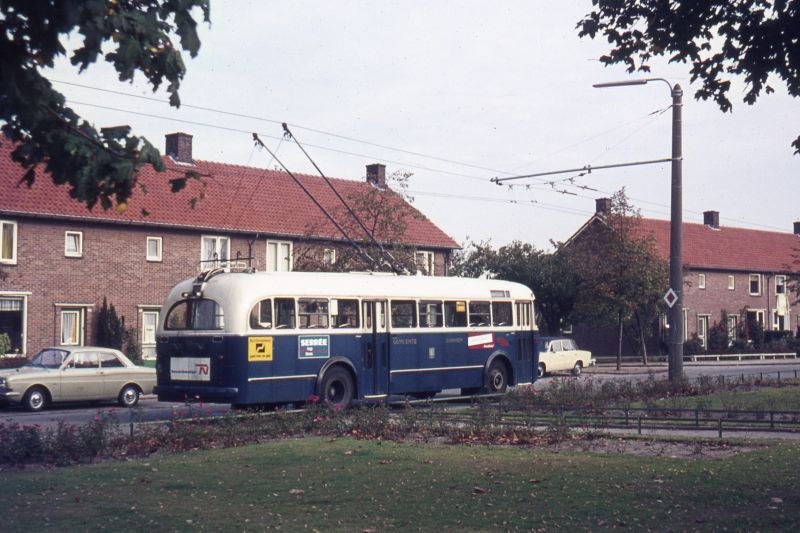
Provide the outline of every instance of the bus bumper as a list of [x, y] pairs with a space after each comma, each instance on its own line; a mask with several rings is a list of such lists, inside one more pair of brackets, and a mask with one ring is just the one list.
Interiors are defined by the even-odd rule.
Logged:
[[188, 401], [194, 400], [217, 401], [228, 401], [236, 397], [240, 393], [237, 387], [202, 387], [194, 385], [158, 385], [154, 388], [154, 392], [158, 397], [158, 401]]

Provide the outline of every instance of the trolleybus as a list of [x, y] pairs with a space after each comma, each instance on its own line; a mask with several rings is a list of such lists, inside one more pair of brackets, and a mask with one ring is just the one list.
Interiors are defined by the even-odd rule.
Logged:
[[508, 386], [532, 383], [538, 363], [532, 291], [524, 285], [498, 280], [363, 273], [234, 272], [214, 270], [179, 283], [167, 296], [157, 334], [157, 393], [159, 400], [201, 400], [242, 406], [302, 402], [313, 396], [334, 406], [345, 407], [355, 400], [381, 399], [393, 394], [428, 398], [445, 389], [461, 389], [464, 393], [503, 392]]

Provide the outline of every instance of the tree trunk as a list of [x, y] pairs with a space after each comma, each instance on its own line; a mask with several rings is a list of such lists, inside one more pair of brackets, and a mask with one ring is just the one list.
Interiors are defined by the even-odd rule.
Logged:
[[616, 364], [616, 369], [619, 370], [621, 369], [622, 352], [623, 332], [623, 316], [621, 312], [618, 317], [619, 327], [618, 344], [618, 348]]
[[640, 316], [638, 312], [636, 314], [637, 325], [639, 330], [640, 343], [642, 352], [642, 362], [644, 366], [648, 366], [648, 357], [647, 350], [643, 328]]

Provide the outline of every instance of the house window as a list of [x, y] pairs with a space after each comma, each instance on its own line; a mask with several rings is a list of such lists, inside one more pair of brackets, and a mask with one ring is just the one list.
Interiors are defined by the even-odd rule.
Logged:
[[761, 295], [761, 274], [749, 274], [749, 294], [752, 295], [757, 296]]
[[425, 275], [434, 276], [434, 253], [429, 251], [418, 251], [415, 255], [415, 259], [418, 272], [419, 272]]
[[784, 275], [775, 275], [775, 294], [778, 295], [782, 294], [786, 294], [786, 280], [788, 278]]
[[283, 241], [267, 241], [267, 271], [292, 271], [292, 243]]
[[154, 358], [156, 354], [156, 333], [158, 325], [159, 315], [159, 311], [153, 310], [146, 310], [142, 312], [142, 356], [145, 358]]
[[70, 231], [65, 231], [65, 257], [82, 257], [83, 252], [82, 247], [83, 236], [82, 232]]
[[747, 320], [754, 322], [758, 324], [763, 327], [765, 326], [765, 310], [747, 310]]
[[706, 275], [704, 274], [699, 274], [698, 279], [698, 288], [701, 289], [705, 289], [706, 287]]
[[727, 324], [728, 342], [729, 346], [733, 344], [736, 340], [738, 335], [738, 322], [739, 318], [738, 315], [727, 315]]
[[735, 290], [735, 277], [732, 275], [728, 275], [728, 290]]
[[162, 261], [162, 239], [159, 237], [147, 237], [146, 242], [146, 261], [158, 262]]
[[701, 343], [702, 348], [705, 350], [708, 348], [708, 335], [709, 315], [698, 315], [697, 320], [697, 336]]
[[[25, 337], [26, 315], [26, 298], [12, 295], [3, 295], [0, 292], [0, 333], [4, 333], [9, 336], [11, 343], [8, 353], [24, 354], [25, 348], [24, 343]], [[0, 352], [0, 356], [5, 355]]]
[[229, 238], [220, 236], [202, 236], [201, 241], [201, 270], [206, 270], [224, 265], [228, 260], [230, 256], [230, 242]]
[[778, 309], [774, 309], [772, 315], [773, 313], [772, 329], [776, 331], [788, 331], [791, 323], [788, 314], [780, 314]]
[[83, 344], [84, 334], [83, 309], [63, 309], [61, 312], [61, 345], [70, 345], [75, 346]]
[[0, 263], [5, 264], [16, 264], [17, 232], [17, 226], [16, 222], [0, 220]]
[[327, 266], [331, 266], [335, 264], [336, 260], [336, 249], [329, 249], [327, 248], [323, 250], [323, 264]]

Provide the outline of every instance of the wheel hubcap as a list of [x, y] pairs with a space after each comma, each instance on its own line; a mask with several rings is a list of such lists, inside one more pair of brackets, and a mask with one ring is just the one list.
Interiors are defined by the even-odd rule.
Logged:
[[30, 400], [30, 404], [32, 408], [36, 409], [40, 408], [43, 404], [44, 402], [44, 398], [42, 394], [37, 392], [33, 394], [32, 393]]
[[126, 390], [123, 396], [123, 399], [126, 404], [132, 404], [136, 399], [137, 395], [135, 391], [129, 389], [127, 390]]
[[492, 377], [492, 384], [494, 389], [499, 391], [502, 387], [504, 383], [504, 378], [501, 372], [495, 372]]

